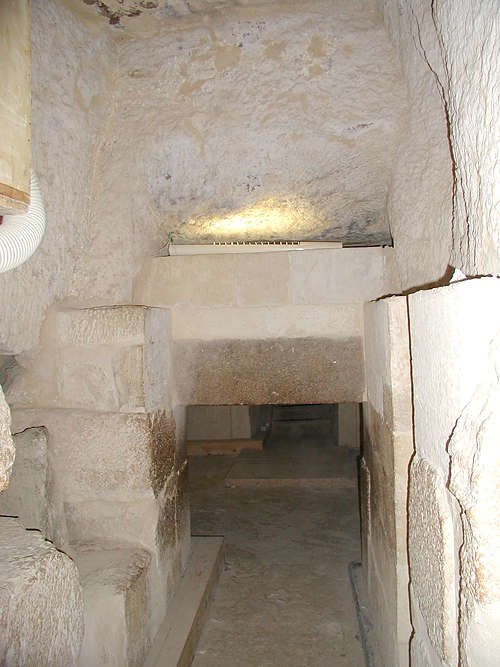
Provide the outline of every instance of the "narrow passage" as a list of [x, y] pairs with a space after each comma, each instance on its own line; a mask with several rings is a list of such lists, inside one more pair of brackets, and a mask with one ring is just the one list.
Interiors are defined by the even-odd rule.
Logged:
[[196, 535], [225, 535], [226, 561], [193, 662], [194, 667], [364, 667], [364, 660], [348, 573], [348, 562], [360, 559], [359, 519], [356, 474], [356, 452], [334, 446], [322, 436], [292, 437], [283, 434], [269, 437], [263, 452], [242, 452], [238, 457], [222, 456], [192, 457], [190, 461], [192, 533]]

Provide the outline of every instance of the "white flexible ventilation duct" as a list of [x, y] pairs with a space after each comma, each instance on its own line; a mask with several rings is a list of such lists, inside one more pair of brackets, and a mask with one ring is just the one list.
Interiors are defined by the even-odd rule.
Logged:
[[15, 215], [5, 215], [0, 226], [0, 273], [8, 271], [24, 263], [35, 251], [42, 240], [45, 228], [45, 212], [40, 189], [35, 173], [31, 171], [30, 204], [27, 213]]

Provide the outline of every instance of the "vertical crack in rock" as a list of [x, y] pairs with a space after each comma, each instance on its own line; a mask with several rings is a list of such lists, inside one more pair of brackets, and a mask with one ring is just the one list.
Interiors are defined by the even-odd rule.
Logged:
[[450, 457], [448, 488], [459, 505], [463, 538], [458, 550], [459, 564], [459, 660], [461, 665], [487, 664], [495, 638], [489, 628], [497, 628], [499, 619], [500, 581], [496, 560], [500, 544], [500, 521], [498, 515], [500, 496], [497, 478], [500, 468], [500, 456], [497, 442], [500, 429], [500, 382], [499, 378], [500, 360], [500, 334], [491, 343], [491, 370], [481, 383], [477, 386], [471, 399], [459, 416], [447, 444], [447, 451]]
[[[413, 39], [415, 46], [431, 72], [435, 80], [438, 91], [442, 101], [446, 124], [447, 142], [450, 156], [452, 179], [451, 226], [452, 248], [455, 248], [455, 240], [456, 202], [458, 186], [458, 171], [453, 140], [453, 134], [448, 96], [444, 85], [438, 73], [431, 63], [428, 56], [422, 40], [421, 29], [420, 23], [412, 7], [410, 9], [416, 25], [418, 43], [413, 34]], [[432, 21], [434, 26], [440, 49], [443, 67], [448, 79], [448, 85], [450, 80], [447, 62], [442, 37], [438, 28], [435, 16], [435, 0], [431, 0], [431, 5], [430, 5]]]

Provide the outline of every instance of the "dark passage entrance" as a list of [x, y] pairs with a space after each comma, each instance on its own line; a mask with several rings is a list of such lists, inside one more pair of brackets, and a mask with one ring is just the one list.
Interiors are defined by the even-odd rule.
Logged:
[[255, 442], [259, 434], [264, 443], [262, 449], [242, 450], [233, 454], [190, 456], [190, 490], [193, 534], [224, 535], [226, 543], [226, 562], [193, 663], [197, 667], [249, 666], [284, 667], [324, 666], [355, 667], [364, 663], [348, 572], [348, 563], [360, 557], [356, 462], [358, 450], [339, 445], [338, 406], [265, 406], [249, 410], [250, 434]]

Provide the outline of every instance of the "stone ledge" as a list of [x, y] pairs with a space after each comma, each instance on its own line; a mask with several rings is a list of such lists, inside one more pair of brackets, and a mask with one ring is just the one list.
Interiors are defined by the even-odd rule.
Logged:
[[186, 667], [191, 664], [209, 603], [218, 580], [223, 563], [223, 537], [203, 537], [192, 537], [190, 558], [170, 608], [175, 610], [175, 616], [167, 616], [156, 637], [151, 650], [143, 667]]

